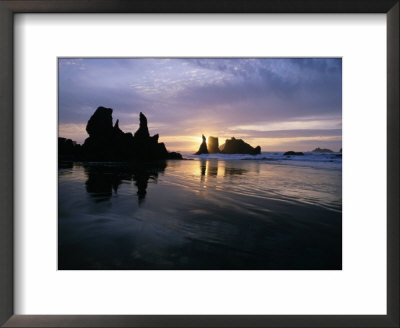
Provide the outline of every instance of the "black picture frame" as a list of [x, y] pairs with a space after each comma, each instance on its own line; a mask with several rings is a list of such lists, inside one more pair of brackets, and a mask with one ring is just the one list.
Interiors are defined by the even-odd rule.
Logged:
[[[400, 148], [399, 115], [399, 0], [273, 0], [269, 1], [253, 0], [208, 0], [196, 1], [174, 0], [29, 0], [0, 0], [0, 139], [0, 324], [6, 327], [399, 327], [399, 152]], [[14, 315], [13, 299], [13, 191], [13, 132], [13, 18], [15, 13], [385, 13], [387, 17], [387, 315], [249, 315], [216, 315], [208, 316], [196, 315], [192, 316], [184, 315], [114, 315]]]

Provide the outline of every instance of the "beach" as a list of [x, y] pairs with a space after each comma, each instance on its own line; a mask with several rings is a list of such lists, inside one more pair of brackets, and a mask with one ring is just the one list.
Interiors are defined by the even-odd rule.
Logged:
[[115, 163], [70, 163], [59, 168], [58, 191], [59, 205], [58, 234], [58, 268], [62, 270], [244, 270], [340, 270], [342, 266], [342, 186], [341, 153], [317, 154], [307, 153], [303, 156], [284, 157], [279, 151], [256, 155], [183, 155], [188, 160], [171, 160], [131, 167], [127, 164]]

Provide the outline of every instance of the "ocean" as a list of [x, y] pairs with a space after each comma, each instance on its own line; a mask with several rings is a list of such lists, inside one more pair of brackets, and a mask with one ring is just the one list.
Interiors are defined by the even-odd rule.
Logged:
[[282, 152], [264, 152], [259, 155], [230, 155], [214, 154], [197, 156], [187, 153], [182, 153], [187, 160], [173, 160], [132, 164], [110, 163], [62, 163], [59, 168], [58, 191], [58, 269], [66, 270], [340, 270], [342, 266], [342, 159], [340, 153], [306, 153], [302, 156], [284, 156]]

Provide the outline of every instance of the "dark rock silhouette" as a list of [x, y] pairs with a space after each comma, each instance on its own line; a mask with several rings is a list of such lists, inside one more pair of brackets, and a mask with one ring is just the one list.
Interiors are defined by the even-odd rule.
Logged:
[[313, 152], [328, 153], [334, 152], [332, 150], [328, 149], [322, 149], [318, 147], [319, 148], [317, 148], [311, 151]]
[[71, 161], [78, 160], [81, 156], [82, 150], [81, 145], [78, 144], [70, 139], [59, 137], [58, 140], [58, 147], [59, 161]]
[[175, 159], [179, 160], [183, 159], [182, 155], [180, 153], [176, 152], [169, 152], [168, 159]]
[[208, 153], [219, 153], [219, 144], [218, 137], [214, 137], [210, 136], [208, 138], [208, 146], [207, 144]]
[[305, 154], [302, 152], [288, 151], [283, 154], [287, 156], [293, 155], [298, 156], [302, 156]]
[[124, 154], [124, 150], [127, 144], [129, 143], [124, 134], [119, 128], [118, 121], [113, 128], [112, 121], [112, 108], [98, 107], [94, 114], [90, 118], [85, 129], [90, 136], [85, 141], [82, 147], [83, 151], [83, 159], [91, 161], [105, 161], [128, 160], [128, 154]]
[[219, 147], [218, 146], [219, 144], [218, 137], [214, 137], [210, 136], [208, 140], [208, 144], [207, 146], [205, 135], [201, 135], [203, 140], [198, 151], [194, 154], [196, 155], [212, 153], [235, 154], [247, 154], [256, 155], [261, 153], [261, 148], [258, 146], [254, 148], [245, 142], [241, 139], [235, 139], [233, 136], [231, 139], [227, 139], [225, 143]]
[[150, 136], [147, 124], [147, 117], [141, 112], [139, 117], [140, 121], [139, 129], [133, 135], [130, 133], [124, 133], [119, 127], [119, 121], [118, 119], [113, 127], [112, 122], [112, 108], [98, 107], [87, 123], [86, 130], [89, 135], [82, 146], [82, 160], [93, 161], [121, 161], [144, 160], [178, 159], [182, 159], [181, 155], [175, 152], [169, 153], [164, 144], [158, 142], [159, 135]]
[[342, 153], [342, 147], [339, 152]]
[[[139, 116], [140, 122], [139, 129], [135, 132], [134, 137], [135, 138], [138, 140], [147, 140], [150, 136], [147, 125], [147, 119], [143, 113], [142, 115], [141, 111]], [[157, 136], [157, 142], [158, 140], [158, 134]]]
[[90, 137], [99, 138], [110, 138], [113, 132], [112, 119], [112, 108], [99, 107], [95, 112], [90, 118], [86, 126], [86, 130]]
[[245, 142], [241, 139], [237, 139], [233, 137], [231, 139], [227, 139], [224, 144], [220, 146], [220, 152], [224, 154], [245, 154], [256, 155], [261, 153], [261, 148], [262, 147], [258, 146], [254, 148]]
[[208, 154], [206, 139], [206, 138], [203, 134], [202, 136], [202, 142], [199, 149], [195, 154], [196, 155], [204, 154]]

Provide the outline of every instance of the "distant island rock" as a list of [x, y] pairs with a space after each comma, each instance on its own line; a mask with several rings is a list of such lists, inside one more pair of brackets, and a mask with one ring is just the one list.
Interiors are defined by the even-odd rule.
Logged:
[[333, 151], [329, 149], [322, 149], [318, 147], [319, 148], [317, 148], [313, 150], [312, 151], [312, 152], [327, 153], [332, 153]]
[[297, 156], [304, 156], [304, 153], [302, 152], [288, 151], [283, 154], [286, 156], [294, 155]]
[[262, 147], [258, 146], [254, 148], [245, 142], [241, 139], [237, 139], [233, 137], [230, 139], [226, 139], [225, 143], [220, 146], [219, 145], [218, 137], [213, 137], [211, 135], [208, 139], [208, 144], [207, 146], [205, 135], [201, 135], [203, 140], [198, 150], [194, 155], [207, 154], [219, 153], [226, 154], [245, 154], [256, 155], [261, 153], [261, 148]]
[[202, 136], [202, 142], [200, 146], [198, 151], [194, 154], [197, 155], [204, 154], [208, 154], [207, 144], [206, 142], [206, 138], [203, 134]]
[[[139, 128], [133, 136], [132, 133], [124, 133], [119, 127], [119, 121], [118, 119], [113, 127], [112, 108], [98, 107], [87, 123], [86, 130], [89, 135], [82, 146], [74, 144], [70, 139], [59, 138], [59, 158], [64, 159], [90, 161], [116, 161], [149, 160], [182, 159], [181, 154], [173, 152], [168, 152], [164, 144], [158, 142], [159, 135], [150, 136], [147, 124], [147, 117], [142, 113], [139, 114], [140, 122]], [[74, 146], [75, 150], [71, 150], [71, 141]]]
[[233, 137], [230, 139], [226, 139], [225, 144], [221, 145], [220, 150], [221, 153], [226, 154], [245, 154], [256, 155], [261, 153], [261, 147], [259, 146], [255, 147], [255, 148], [250, 145], [242, 140], [243, 139], [237, 139]]

